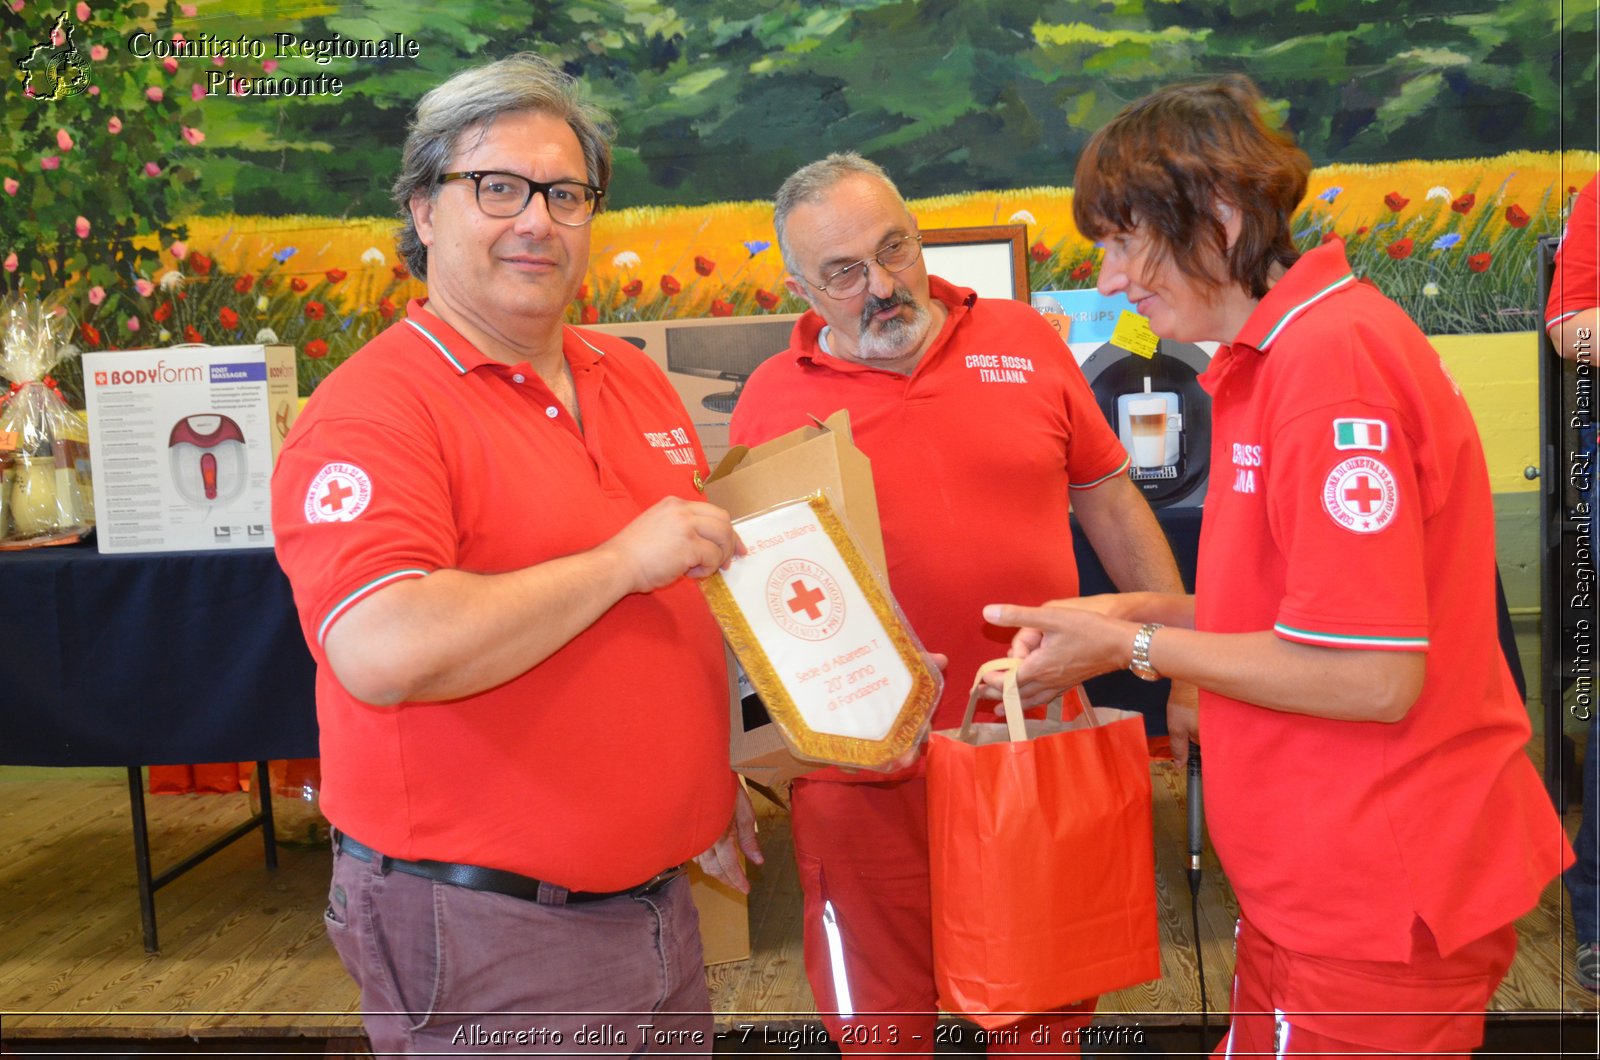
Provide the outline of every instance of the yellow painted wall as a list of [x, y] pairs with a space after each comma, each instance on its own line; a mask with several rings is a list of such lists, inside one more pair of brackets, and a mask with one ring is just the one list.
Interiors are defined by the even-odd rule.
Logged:
[[1536, 491], [1539, 483], [1525, 478], [1524, 468], [1538, 466], [1540, 437], [1538, 376], [1539, 336], [1532, 331], [1511, 334], [1438, 336], [1430, 339], [1461, 388], [1474, 415], [1484, 447], [1493, 494]]

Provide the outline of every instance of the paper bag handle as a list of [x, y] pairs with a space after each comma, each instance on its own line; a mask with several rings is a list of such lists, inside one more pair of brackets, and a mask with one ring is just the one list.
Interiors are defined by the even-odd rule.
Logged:
[[[964, 742], [969, 738], [983, 677], [992, 672], [1005, 671], [1002, 694], [1009, 737], [1012, 742], [1025, 742], [1028, 738], [1015, 673], [1022, 660], [1007, 657], [984, 662], [977, 670], [959, 732], [958, 738]], [[1081, 713], [1085, 716], [1088, 726], [1095, 727], [1099, 724], [1086, 694], [1081, 685], [1071, 690], [1078, 698]], [[1046, 716], [1049, 721], [1061, 722], [1063, 714], [1063, 697], [1059, 695], [1047, 704]]]

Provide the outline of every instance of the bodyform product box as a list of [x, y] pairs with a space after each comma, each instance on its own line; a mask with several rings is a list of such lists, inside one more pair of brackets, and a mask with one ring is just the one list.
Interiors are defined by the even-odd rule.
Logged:
[[298, 411], [295, 353], [291, 346], [245, 345], [86, 353], [81, 357], [90, 431], [98, 547], [103, 554], [271, 547], [270, 476], [277, 453]]

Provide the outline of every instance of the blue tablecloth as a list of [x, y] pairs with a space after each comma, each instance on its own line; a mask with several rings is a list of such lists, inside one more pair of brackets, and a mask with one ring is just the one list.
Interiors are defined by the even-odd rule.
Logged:
[[6, 614], [0, 647], [0, 763], [56, 766], [169, 764], [317, 756], [318, 746], [314, 699], [314, 667], [297, 623], [289, 586], [270, 549], [102, 556], [88, 544], [0, 553], [0, 606]]

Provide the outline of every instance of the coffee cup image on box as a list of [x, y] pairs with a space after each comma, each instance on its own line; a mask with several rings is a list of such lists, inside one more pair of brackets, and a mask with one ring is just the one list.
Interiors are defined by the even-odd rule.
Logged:
[[224, 414], [207, 413], [187, 416], [176, 423], [169, 436], [169, 461], [176, 492], [188, 503], [198, 508], [205, 509], [228, 503], [239, 496], [243, 490], [248, 476], [248, 455], [244, 435], [236, 422]]

